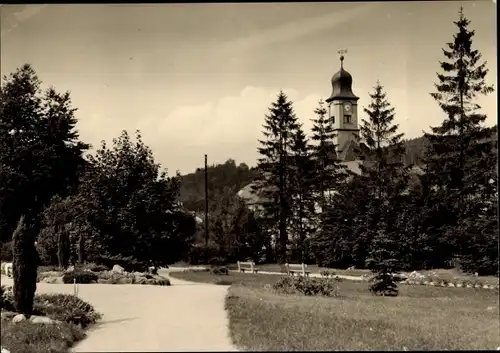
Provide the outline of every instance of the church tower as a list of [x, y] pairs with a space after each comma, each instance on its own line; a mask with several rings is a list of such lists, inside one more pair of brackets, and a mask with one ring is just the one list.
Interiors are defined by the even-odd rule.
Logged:
[[333, 142], [336, 146], [337, 154], [338, 158], [342, 160], [346, 160], [346, 154], [352, 140], [356, 143], [359, 136], [358, 113], [358, 109], [357, 102], [359, 98], [352, 91], [352, 76], [343, 68], [344, 54], [348, 51], [342, 50], [339, 51], [340, 57], [340, 70], [334, 74], [331, 80], [332, 88], [332, 93], [326, 101], [328, 105], [328, 113], [334, 128], [336, 136]]

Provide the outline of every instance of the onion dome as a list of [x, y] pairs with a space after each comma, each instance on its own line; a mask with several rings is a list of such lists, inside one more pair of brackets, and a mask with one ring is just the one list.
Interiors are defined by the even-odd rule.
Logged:
[[333, 75], [331, 80], [332, 88], [332, 93], [330, 97], [325, 102], [330, 102], [334, 100], [354, 100], [358, 101], [359, 97], [355, 96], [352, 90], [352, 84], [353, 80], [351, 75], [343, 69], [343, 64], [344, 56], [340, 56], [341, 63], [341, 67], [339, 71]]

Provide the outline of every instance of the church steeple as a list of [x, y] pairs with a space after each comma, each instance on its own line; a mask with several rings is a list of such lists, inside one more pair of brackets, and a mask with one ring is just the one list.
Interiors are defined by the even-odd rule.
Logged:
[[351, 144], [356, 142], [359, 135], [358, 119], [357, 112], [357, 102], [359, 98], [352, 91], [352, 77], [343, 67], [344, 55], [348, 50], [340, 50], [340, 70], [331, 78], [332, 89], [332, 93], [327, 100], [330, 120], [336, 133], [333, 143], [336, 145], [338, 159], [345, 160], [350, 158], [346, 155], [348, 149]]
[[326, 101], [328, 103], [336, 99], [355, 100], [359, 99], [352, 91], [352, 76], [343, 68], [344, 56], [347, 52], [347, 50], [339, 50], [340, 58], [340, 70], [334, 74], [331, 80], [332, 88], [332, 93]]

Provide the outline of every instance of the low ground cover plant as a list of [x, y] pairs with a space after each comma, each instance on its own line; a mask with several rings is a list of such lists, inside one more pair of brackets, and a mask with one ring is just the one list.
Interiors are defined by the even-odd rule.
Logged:
[[35, 297], [34, 310], [37, 315], [46, 316], [52, 319], [71, 323], [82, 326], [84, 328], [97, 322], [101, 318], [101, 314], [95, 311], [92, 305], [73, 295], [61, 294], [42, 294]]
[[52, 325], [40, 324], [36, 324], [29, 321], [25, 321], [14, 323], [10, 320], [1, 318], [1, 337], [2, 347], [9, 350], [12, 353], [38, 353], [42, 352], [59, 353], [67, 353], [72, 346], [86, 336], [84, 330], [80, 327], [73, 324], [64, 322]]
[[62, 280], [64, 284], [73, 283], [78, 283], [82, 284], [97, 283], [98, 278], [99, 278], [98, 274], [95, 273], [90, 271], [75, 270], [73, 271], [67, 272], [62, 276]]
[[1, 340], [3, 348], [7, 349], [12, 353], [36, 353], [41, 352], [66, 353], [78, 341], [85, 337], [85, 329], [94, 324], [101, 318], [101, 314], [95, 311], [92, 305], [73, 295], [65, 294], [47, 294], [35, 295], [33, 315], [47, 317], [54, 321], [49, 324], [36, 323], [28, 320], [12, 323], [12, 319], [16, 314], [13, 299], [12, 287], [2, 286], [0, 292], [2, 317]]
[[339, 294], [338, 282], [340, 282], [340, 279], [335, 277], [329, 278], [323, 278], [319, 279], [300, 276], [295, 277], [293, 276], [284, 276], [277, 281], [273, 286], [273, 288], [276, 292], [284, 294], [300, 294], [308, 296], [314, 296], [318, 295], [330, 297], [337, 297]]
[[225, 266], [215, 266], [210, 269], [210, 270], [213, 274], [218, 275], [229, 275], [229, 269]]

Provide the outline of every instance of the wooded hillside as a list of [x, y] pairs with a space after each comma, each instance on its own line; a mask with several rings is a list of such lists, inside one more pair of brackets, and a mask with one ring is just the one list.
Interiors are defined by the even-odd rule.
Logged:
[[[232, 188], [237, 192], [252, 181], [256, 176], [256, 171], [244, 163], [236, 164], [235, 160], [229, 159], [223, 164], [212, 165], [208, 167], [208, 180], [209, 200], [212, 195], [222, 192], [225, 188]], [[191, 211], [200, 212], [204, 212], [204, 169], [196, 170], [198, 171], [181, 176], [182, 183], [180, 189], [180, 194], [179, 199], [183, 204], [185, 208]], [[405, 140], [405, 164], [421, 165], [421, 159], [425, 152], [426, 148], [426, 141], [424, 136], [412, 139]], [[490, 129], [493, 134], [493, 138], [497, 140], [497, 127], [496, 125]]]

